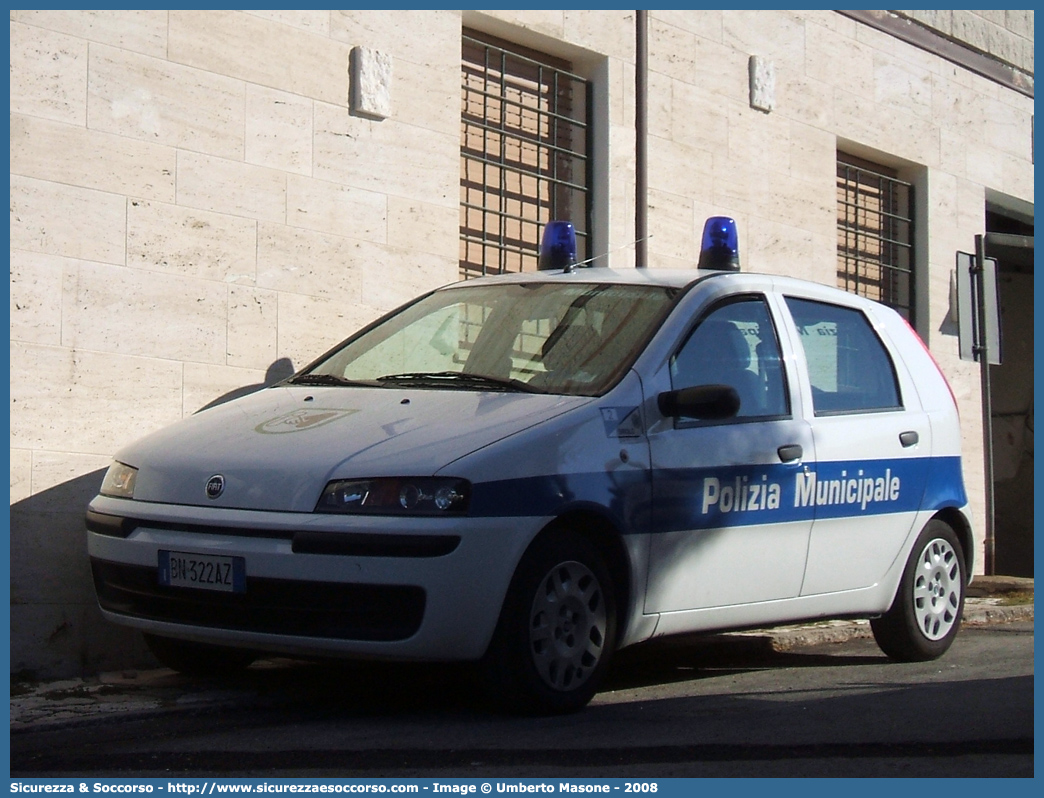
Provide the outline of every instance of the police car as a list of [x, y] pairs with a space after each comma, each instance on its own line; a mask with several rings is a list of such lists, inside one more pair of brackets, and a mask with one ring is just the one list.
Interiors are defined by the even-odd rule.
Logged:
[[615, 650], [653, 637], [840, 617], [869, 618], [880, 648], [894, 660], [931, 660], [946, 651], [958, 630], [975, 547], [961, 470], [958, 416], [953, 394], [925, 346], [900, 316], [880, 304], [816, 283], [737, 271], [735, 222], [719, 216], [708, 221], [699, 270], [577, 268], [571, 225], [551, 222], [545, 229], [541, 271], [471, 280], [432, 291], [370, 325], [277, 386], [199, 412], [118, 452], [85, 516], [97, 599], [106, 619], [140, 629], [161, 663], [188, 673], [244, 668], [261, 653], [398, 660], [476, 661], [484, 684], [513, 710], [547, 713], [577, 710], [592, 698]]

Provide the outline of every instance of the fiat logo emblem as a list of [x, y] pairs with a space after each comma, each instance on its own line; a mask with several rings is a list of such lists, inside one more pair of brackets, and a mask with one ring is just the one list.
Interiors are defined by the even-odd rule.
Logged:
[[221, 474], [217, 474], [210, 477], [206, 484], [205, 492], [208, 498], [212, 499], [216, 499], [223, 493], [225, 486], [225, 479]]

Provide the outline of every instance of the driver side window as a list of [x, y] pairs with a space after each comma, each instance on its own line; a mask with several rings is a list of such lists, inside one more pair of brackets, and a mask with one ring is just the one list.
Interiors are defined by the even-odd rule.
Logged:
[[763, 299], [756, 297], [744, 297], [718, 306], [705, 315], [669, 363], [673, 389], [710, 384], [725, 384], [734, 388], [741, 399], [737, 419], [789, 416], [790, 410], [779, 346], [769, 311]]

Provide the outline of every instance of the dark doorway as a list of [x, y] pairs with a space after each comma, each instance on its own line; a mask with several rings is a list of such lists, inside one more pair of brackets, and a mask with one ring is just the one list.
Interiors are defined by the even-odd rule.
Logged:
[[[1033, 293], [1033, 218], [988, 204], [986, 214], [986, 256], [997, 259], [1003, 347], [1003, 363], [990, 368], [994, 467], [995, 533], [995, 574], [1033, 577], [1033, 423], [1033, 338], [1034, 322]], [[992, 242], [989, 233], [1023, 237], [1020, 241], [999, 236]]]

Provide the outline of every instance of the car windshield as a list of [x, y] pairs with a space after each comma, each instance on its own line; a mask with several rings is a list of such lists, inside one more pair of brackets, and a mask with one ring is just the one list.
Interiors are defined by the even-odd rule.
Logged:
[[473, 285], [435, 291], [358, 336], [293, 380], [311, 384], [354, 384], [476, 390], [513, 390], [556, 394], [599, 395], [612, 386], [631, 365], [639, 349], [667, 313], [678, 290], [663, 286], [534, 282]]

